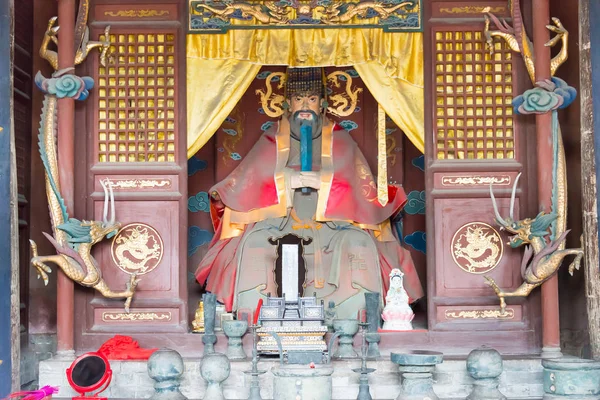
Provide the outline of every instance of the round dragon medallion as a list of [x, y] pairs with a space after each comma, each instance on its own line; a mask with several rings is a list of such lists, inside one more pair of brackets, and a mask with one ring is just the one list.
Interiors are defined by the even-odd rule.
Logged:
[[503, 255], [503, 243], [499, 234], [492, 226], [482, 222], [472, 222], [464, 225], [456, 231], [452, 239], [451, 246], [451, 251], [454, 261], [460, 268], [466, 272], [474, 274], [481, 274], [486, 273], [492, 270], [497, 266]]
[[129, 274], [143, 275], [155, 269], [159, 264], [163, 256], [164, 248], [162, 238], [155, 229], [148, 225], [139, 223], [132, 223], [123, 227], [113, 239], [111, 247], [111, 252], [114, 263], [123, 271]]

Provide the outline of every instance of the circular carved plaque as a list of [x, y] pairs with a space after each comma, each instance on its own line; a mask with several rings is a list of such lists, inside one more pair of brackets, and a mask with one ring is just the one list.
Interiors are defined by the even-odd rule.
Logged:
[[503, 255], [503, 243], [499, 234], [492, 226], [482, 222], [472, 222], [464, 225], [456, 231], [452, 239], [451, 246], [451, 251], [454, 261], [460, 268], [466, 272], [474, 274], [481, 274], [486, 273], [492, 270], [497, 266]]
[[113, 239], [111, 247], [111, 252], [114, 263], [123, 271], [129, 274], [143, 275], [151, 271], [157, 267], [162, 258], [164, 248], [162, 238], [154, 228], [148, 225], [139, 223], [132, 223], [123, 227]]

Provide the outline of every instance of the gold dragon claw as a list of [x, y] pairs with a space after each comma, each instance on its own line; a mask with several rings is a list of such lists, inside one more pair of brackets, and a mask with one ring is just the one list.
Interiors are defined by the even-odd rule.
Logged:
[[493, 288], [500, 301], [500, 303], [501, 313], [504, 314], [506, 309], [506, 304], [505, 300], [504, 293], [496, 283], [494, 279], [488, 276], [483, 276], [486, 280], [486, 284]]
[[490, 19], [486, 12], [484, 16], [485, 21], [484, 34], [486, 40], [486, 44], [485, 45], [487, 50], [489, 51], [490, 55], [494, 55], [494, 44], [493, 39], [490, 33]]
[[100, 42], [101, 44], [100, 64], [104, 67], [108, 66], [107, 65], [107, 59], [108, 53], [110, 49], [111, 44], [110, 39], [110, 25], [105, 28], [104, 32], [104, 36], [105, 40]]
[[137, 279], [137, 273], [136, 275], [135, 273], [130, 276], [130, 280], [127, 284], [127, 290], [130, 294], [126, 299], [124, 306], [126, 313], [130, 313], [130, 307], [133, 296], [136, 289], [141, 279]]
[[568, 35], [568, 31], [564, 27], [559, 19], [553, 16], [552, 20], [555, 25], [546, 25], [546, 28], [552, 32], [557, 34], [544, 45], [548, 47], [552, 47], [558, 43], [565, 35]]

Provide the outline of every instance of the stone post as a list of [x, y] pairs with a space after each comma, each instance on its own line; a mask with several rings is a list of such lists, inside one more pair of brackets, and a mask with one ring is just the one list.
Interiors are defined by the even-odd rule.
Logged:
[[207, 383], [207, 387], [204, 398], [206, 400], [225, 400], [221, 385], [230, 375], [230, 362], [225, 354], [212, 352], [214, 353], [205, 355], [202, 360], [201, 369], [201, 376]]
[[155, 382], [155, 392], [150, 398], [150, 400], [188, 400], [179, 390], [180, 384], [180, 379], [184, 371], [184, 364], [181, 355], [176, 351], [168, 348], [164, 348], [154, 352], [150, 357], [147, 364], [148, 374]]
[[475, 380], [473, 390], [466, 400], [504, 400], [508, 399], [498, 390], [499, 381], [498, 378], [501, 374], [503, 370], [503, 365], [501, 355], [495, 349], [484, 346], [474, 350], [469, 354], [466, 364], [469, 375]]
[[405, 353], [391, 353], [391, 361], [399, 365], [399, 370], [402, 376], [402, 384], [400, 393], [396, 400], [440, 400], [433, 390], [433, 373], [436, 365], [441, 363], [443, 359], [443, 353], [417, 350]]

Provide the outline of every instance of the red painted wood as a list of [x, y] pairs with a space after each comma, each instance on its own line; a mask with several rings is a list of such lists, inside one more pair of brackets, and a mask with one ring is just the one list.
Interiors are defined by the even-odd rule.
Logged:
[[[65, 98], [58, 101], [58, 157], [59, 179], [61, 186], [61, 193], [69, 213], [74, 213], [74, 163], [75, 159], [74, 148], [74, 99]], [[74, 332], [73, 328], [74, 308], [73, 282], [60, 270], [58, 274], [57, 289], [57, 347], [58, 351], [68, 351], [74, 349]], [[75, 55], [74, 44], [75, 0], [59, 0], [58, 9], [58, 15], [60, 23], [58, 54], [59, 69], [72, 67]]]
[[[552, 182], [552, 174], [549, 168], [553, 163], [552, 128], [552, 113], [536, 115], [536, 128], [538, 163], [537, 179], [538, 183], [538, 195], [539, 209], [547, 212], [551, 212]], [[535, 77], [537, 81], [550, 78], [551, 49], [544, 44], [550, 39], [550, 33], [546, 27], [550, 22], [550, 5], [548, 0], [532, 0], [535, 11], [533, 15], [533, 34], [535, 65]], [[558, 274], [542, 285], [543, 343], [544, 347], [560, 348], [560, 334], [558, 288]]]

